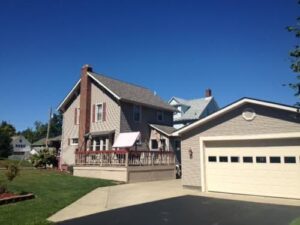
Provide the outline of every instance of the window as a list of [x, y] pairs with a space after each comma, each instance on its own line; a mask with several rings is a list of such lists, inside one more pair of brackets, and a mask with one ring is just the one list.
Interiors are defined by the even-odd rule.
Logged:
[[257, 156], [256, 159], [256, 163], [266, 163], [266, 157], [262, 156]]
[[25, 148], [25, 145], [23, 144], [16, 144], [15, 147], [18, 148]]
[[78, 145], [78, 138], [72, 138], [71, 141], [71, 145]]
[[108, 150], [108, 143], [107, 143], [108, 141], [106, 137], [95, 137], [93, 140], [93, 150], [96, 151]]
[[231, 156], [231, 162], [234, 163], [238, 163], [239, 161], [239, 157], [235, 156]]
[[133, 107], [133, 118], [135, 122], [140, 122], [141, 118], [141, 106], [135, 105]]
[[270, 163], [281, 163], [281, 160], [279, 156], [272, 156], [274, 157], [270, 157]]
[[161, 148], [164, 152], [166, 149], [166, 140], [165, 139], [161, 139], [160, 141], [161, 143]]
[[220, 156], [219, 158], [219, 162], [228, 162], [228, 157], [226, 156]]
[[97, 122], [102, 120], [103, 114], [103, 105], [101, 104], [97, 104], [96, 107], [96, 120]]
[[211, 162], [217, 162], [217, 157], [215, 156], [208, 156], [208, 161]]
[[[107, 139], [106, 138], [103, 138], [101, 139], [102, 143], [102, 150], [108, 150], [108, 147], [106, 141]], [[100, 145], [101, 147], [101, 142]]]
[[253, 158], [248, 156], [244, 156], [246, 157], [243, 157], [243, 162], [246, 163], [252, 163], [253, 162]]
[[296, 157], [291, 156], [288, 156], [284, 157], [284, 163], [296, 163]]
[[180, 151], [181, 147], [181, 142], [179, 140], [175, 140], [175, 149], [178, 151]]
[[157, 140], [153, 139], [151, 141], [151, 149], [158, 149], [158, 144]]
[[74, 125], [79, 125], [80, 117], [80, 108], [74, 108], [75, 112], [74, 110]]
[[136, 140], [135, 145], [137, 146], [141, 146], [142, 144], [142, 140], [140, 135], [139, 138]]
[[157, 111], [157, 121], [161, 121], [160, 122], [164, 120], [163, 113], [163, 111]]
[[25, 152], [13, 152], [13, 155], [25, 155]]
[[93, 145], [93, 150], [95, 151], [99, 151], [100, 149], [100, 138], [98, 137], [96, 138], [94, 138]]

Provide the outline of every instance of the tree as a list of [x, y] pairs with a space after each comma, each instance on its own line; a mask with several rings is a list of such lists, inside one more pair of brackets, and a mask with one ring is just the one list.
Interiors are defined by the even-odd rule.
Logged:
[[62, 134], [62, 124], [63, 118], [61, 113], [57, 114], [53, 114], [53, 115], [51, 119], [50, 126], [50, 133], [49, 137], [54, 137], [58, 136]]
[[[28, 128], [20, 133], [28, 140], [32, 143], [33, 143], [41, 139], [46, 137], [48, 123], [44, 123], [40, 121], [36, 121], [34, 124], [34, 129], [30, 128]], [[49, 137], [55, 137], [61, 135], [62, 131], [62, 114], [60, 113], [58, 114], [53, 114], [51, 119], [50, 122], [50, 130]]]
[[[292, 83], [289, 84], [290, 87], [295, 90], [295, 96], [299, 98], [300, 96], [300, 48], [299, 44], [296, 44], [293, 50], [291, 50], [289, 54], [291, 59], [291, 65], [290, 67], [295, 74], [296, 72], [296, 81]], [[295, 36], [298, 43], [300, 36], [300, 17], [298, 17], [297, 20], [296, 25], [292, 26], [288, 26], [287, 29], [290, 33], [291, 31]], [[297, 102], [296, 105], [300, 106], [300, 102]], [[298, 1], [298, 4], [300, 4], [300, 1]]]
[[2, 121], [0, 125], [0, 157], [9, 157], [7, 156], [11, 155], [12, 151], [11, 141], [12, 141], [11, 137], [16, 134], [16, 130], [13, 125], [10, 124], [5, 121]]

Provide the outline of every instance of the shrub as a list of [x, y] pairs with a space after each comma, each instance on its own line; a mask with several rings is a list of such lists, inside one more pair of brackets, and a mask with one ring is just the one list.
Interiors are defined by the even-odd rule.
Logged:
[[33, 165], [34, 166], [40, 168], [46, 168], [47, 165], [50, 165], [54, 167], [57, 167], [58, 163], [57, 157], [56, 156], [55, 151], [48, 149], [44, 149], [39, 152], [39, 153], [32, 156], [31, 159], [30, 159]]
[[6, 170], [4, 174], [5, 174], [5, 178], [4, 180], [0, 180], [0, 194], [3, 193], [5, 193], [7, 191], [7, 187], [8, 183], [12, 182], [18, 175], [20, 170], [18, 165], [10, 163], [7, 163], [5, 166]]

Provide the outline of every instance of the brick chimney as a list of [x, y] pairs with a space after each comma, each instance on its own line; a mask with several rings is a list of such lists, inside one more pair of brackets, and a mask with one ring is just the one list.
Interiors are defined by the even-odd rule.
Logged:
[[212, 90], [210, 89], [206, 89], [205, 93], [205, 97], [211, 97], [212, 95]]
[[90, 130], [91, 100], [91, 82], [90, 78], [87, 74], [88, 72], [92, 72], [92, 67], [86, 64], [82, 67], [81, 72], [80, 93], [80, 108], [79, 129], [79, 141], [78, 146], [79, 150], [86, 150], [85, 135], [87, 132], [88, 134]]

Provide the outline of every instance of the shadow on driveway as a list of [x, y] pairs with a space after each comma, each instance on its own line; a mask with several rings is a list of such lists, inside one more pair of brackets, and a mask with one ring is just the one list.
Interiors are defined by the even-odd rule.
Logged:
[[213, 225], [289, 225], [295, 219], [300, 216], [300, 207], [290, 206], [284, 206], [256, 203], [228, 200], [210, 198], [195, 196], [182, 196], [165, 200], [112, 210], [87, 216], [58, 223], [60, 225], [146, 225]]

